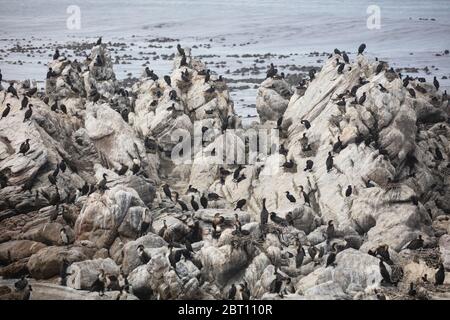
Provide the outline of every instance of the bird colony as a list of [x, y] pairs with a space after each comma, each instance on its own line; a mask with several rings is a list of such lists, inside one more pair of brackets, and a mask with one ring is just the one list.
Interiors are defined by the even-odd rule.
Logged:
[[[272, 64], [256, 98], [260, 122], [244, 128], [235, 112], [225, 80], [212, 72], [186, 48], [178, 46], [171, 75], [157, 75], [147, 67], [140, 80], [130, 88], [122, 88], [116, 79], [107, 45], [98, 40], [84, 61], [70, 60], [57, 50], [48, 66], [44, 92], [29, 81], [6, 81], [11, 75], [4, 75], [0, 87], [0, 299], [225, 299], [236, 300], [271, 299], [450, 299], [450, 129], [448, 96], [439, 87], [439, 82], [427, 83], [425, 79], [399, 74], [384, 61], [372, 60], [364, 55], [365, 45], [361, 45], [355, 54], [334, 49], [318, 73], [314, 71], [292, 88]], [[226, 136], [235, 134], [232, 129], [279, 129], [279, 144], [276, 152], [259, 152], [258, 163], [218, 163], [210, 160]], [[205, 152], [193, 153], [191, 163], [174, 163], [171, 155], [178, 142], [171, 138], [179, 128], [194, 135], [194, 125], [200, 125]], [[250, 141], [236, 136], [236, 149], [246, 152]]]

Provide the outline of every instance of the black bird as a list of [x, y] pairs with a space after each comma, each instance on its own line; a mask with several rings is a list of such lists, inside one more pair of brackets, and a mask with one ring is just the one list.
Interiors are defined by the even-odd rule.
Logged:
[[366, 49], [366, 45], [363, 43], [359, 46], [358, 51], [358, 55], [361, 54], [363, 54], [364, 50]]
[[207, 83], [210, 81], [210, 70], [208, 69], [206, 73], [204, 82]]
[[46, 79], [51, 79], [52, 77], [56, 76], [56, 74], [53, 70], [52, 68], [49, 68], [47, 73], [46, 75]]
[[312, 260], [314, 260], [316, 255], [317, 255], [318, 251], [316, 247], [314, 246], [310, 246], [308, 249], [308, 253], [310, 256]]
[[147, 264], [151, 259], [151, 257], [145, 252], [144, 247], [143, 245], [139, 245], [137, 249], [138, 253], [138, 255], [140, 259], [143, 264]]
[[335, 244], [333, 244], [332, 249], [332, 250], [329, 254], [327, 258], [326, 265], [326, 267], [331, 266], [335, 267], [336, 253], [336, 249]]
[[51, 111], [55, 112], [58, 108], [58, 105], [56, 100], [53, 105], [51, 107]]
[[216, 201], [216, 200], [220, 199], [220, 197], [217, 193], [211, 192], [213, 193], [208, 193], [208, 200], [212, 201]]
[[309, 171], [307, 170], [311, 171], [313, 167], [314, 163], [312, 160], [307, 160], [306, 162], [306, 166], [304, 170], [305, 171]]
[[103, 178], [98, 184], [98, 189], [104, 191], [110, 188], [107, 187], [107, 179], [106, 181], [107, 174], [105, 173], [103, 174]]
[[37, 91], [38, 90], [37, 87], [35, 87], [31, 89], [26, 92], [26, 96], [29, 97], [33, 96]]
[[300, 188], [300, 192], [301, 192], [304, 198], [305, 204], [308, 204], [310, 207], [310, 200], [309, 196], [304, 190], [304, 189], [302, 185], [300, 185], [299, 188]]
[[382, 260], [381, 259], [379, 263], [380, 273], [382, 277], [384, 282], [390, 284], [392, 283], [390, 275], [387, 269]]
[[200, 202], [204, 209], [206, 209], [208, 205], [208, 200], [203, 193], [200, 199]]
[[194, 211], [198, 211], [199, 210], [199, 206], [197, 202], [196, 203], [195, 198], [193, 195], [191, 198], [191, 205], [194, 210]]
[[411, 97], [416, 98], [416, 94], [414, 89], [412, 88], [408, 88], [408, 91], [411, 96]]
[[179, 195], [176, 191], [175, 193], [175, 197], [176, 201], [180, 206], [183, 212], [185, 211], [189, 211], [188, 207], [187, 206], [183, 201], [179, 200]]
[[127, 165], [123, 164], [122, 164], [120, 169], [117, 172], [118, 175], [121, 176], [125, 175], [125, 174], [128, 170], [129, 169]]
[[315, 73], [317, 72], [313, 69], [312, 68], [309, 72], [310, 81], [312, 82], [315, 78]]
[[340, 55], [341, 55], [341, 51], [339, 49], [335, 48], [334, 51], [335, 54]]
[[286, 196], [288, 200], [292, 203], [295, 203], [296, 202], [296, 198], [291, 194], [290, 195], [289, 191], [284, 192], [286, 193]]
[[295, 258], [296, 263], [296, 267], [297, 269], [300, 268], [303, 263], [304, 258], [306, 254], [304, 249], [301, 245], [299, 242], [297, 250], [297, 254]]
[[277, 215], [275, 212], [271, 212], [270, 215], [270, 220], [276, 224], [283, 226], [288, 226], [288, 224], [286, 220], [278, 216]]
[[170, 76], [166, 75], [165, 74], [164, 79], [165, 81], [170, 88], [171, 86], [171, 80]]
[[347, 54], [345, 53], [347, 52], [343, 52], [342, 56], [346, 64], [347, 63], [348, 65], [349, 61], [349, 58]]
[[246, 203], [246, 199], [240, 199], [239, 201], [238, 199], [236, 206], [234, 210], [235, 212], [238, 209], [242, 211], [242, 209], [245, 205]]
[[304, 125], [307, 130], [311, 127], [311, 125], [309, 121], [307, 120], [301, 120], [300, 123]]
[[330, 172], [332, 170], [333, 166], [333, 157], [331, 153], [332, 152], [328, 152], [328, 156], [326, 160], [326, 164], [327, 172]]
[[421, 235], [419, 235], [417, 239], [412, 240], [407, 246], [406, 248], [412, 250], [416, 250], [422, 248], [423, 248], [424, 242]]
[[337, 137], [337, 141], [338, 142], [334, 143], [333, 148], [333, 152], [335, 153], [339, 153], [342, 149], [342, 141], [340, 140], [340, 136]]
[[345, 63], [340, 63], [337, 70], [338, 74], [342, 74], [343, 72], [344, 66], [345, 68]]
[[178, 52], [181, 56], [185, 56], [185, 52], [183, 48], [182, 48], [180, 44], [177, 44], [177, 48]]
[[22, 110], [26, 108], [28, 104], [28, 100], [29, 101], [27, 96], [23, 96], [23, 98], [21, 102], [21, 106], [20, 110]]
[[197, 189], [193, 187], [191, 186], [193, 185], [189, 185], [187, 191], [187, 193], [197, 193], [199, 192], [198, 189]]
[[437, 161], [441, 161], [444, 160], [443, 155], [439, 148], [437, 146], [435, 149], [435, 158]]
[[172, 201], [173, 201], [171, 192], [170, 188], [168, 184], [165, 184], [163, 187], [163, 192], [165, 193], [166, 197], [167, 197]]
[[335, 234], [335, 228], [333, 222], [333, 220], [330, 220], [327, 227], [326, 232], [328, 242], [332, 239], [334, 238]]
[[25, 289], [28, 285], [28, 281], [25, 277], [25, 275], [22, 275], [20, 280], [16, 281], [14, 284], [15, 288], [19, 291], [21, 291]]
[[2, 75], [1, 70], [0, 68], [0, 84], [2, 80]]
[[25, 139], [27, 140], [20, 145], [19, 153], [22, 153], [24, 155], [30, 150], [30, 146], [29, 143], [30, 139]]
[[7, 105], [3, 112], [1, 117], [0, 120], [5, 117], [10, 113], [11, 107], [9, 103], [7, 103]]
[[350, 197], [352, 193], [352, 186], [350, 185], [349, 184], [346, 190], [345, 195], [346, 197]]
[[18, 99], [20, 98], [18, 97], [16, 89], [15, 90], [14, 85], [12, 81], [10, 84], [10, 85], [7, 90], [7, 93], [10, 93]]
[[384, 64], [381, 62], [377, 65], [376, 70], [376, 75], [377, 75], [383, 70]]
[[414, 296], [418, 293], [417, 292], [415, 288], [414, 290], [414, 284], [412, 281], [410, 284], [409, 292], [408, 290], [408, 295], [413, 297]]
[[81, 189], [79, 189], [81, 193], [81, 195], [85, 195], [88, 194], [90, 188], [89, 187], [88, 183], [85, 180], [85, 182]]
[[435, 86], [436, 90], [439, 90], [440, 85], [438, 80], [437, 79], [435, 75], [433, 82], [434, 86]]
[[65, 286], [66, 286], [67, 282], [67, 269], [69, 266], [70, 265], [67, 259], [65, 258], [63, 258], [62, 264], [60, 268], [60, 285]]
[[235, 284], [232, 284], [228, 292], [228, 300], [234, 300], [235, 298], [235, 297], [237, 290]]
[[61, 104], [60, 107], [61, 111], [65, 114], [67, 114], [67, 109], [65, 105], [63, 104]]
[[361, 105], [363, 105], [366, 100], [366, 92], [364, 92], [362, 96], [359, 98], [358, 103]]
[[277, 70], [274, 66], [272, 62], [270, 65], [270, 67], [266, 74], [266, 80], [267, 78], [271, 78], [273, 77], [277, 74]]
[[241, 289], [240, 288], [242, 299], [243, 300], [250, 300], [251, 294], [246, 282], [243, 282], [245, 283], [240, 285]]
[[106, 281], [106, 277], [103, 269], [101, 269], [99, 274], [93, 284], [91, 285], [90, 292], [99, 292], [100, 297], [101, 296], [104, 294]]
[[57, 60], [58, 59], [60, 55], [59, 50], [57, 47], [53, 56], [53, 60]]
[[101, 45], [102, 43], [102, 37], [100, 36], [96, 43], [96, 45]]
[[293, 168], [295, 163], [294, 162], [292, 159], [288, 161], [286, 161], [286, 162], [282, 164], [282, 168], [283, 167], [287, 169], [291, 169]]
[[265, 197], [262, 201], [262, 205], [263, 205], [262, 209], [260, 213], [260, 224], [263, 225], [267, 224], [269, 216], [269, 213], [266, 207], [266, 200]]
[[444, 283], [445, 277], [445, 271], [444, 266], [441, 262], [439, 265], [439, 269], [438, 270], [435, 274], [435, 285], [442, 285]]
[[381, 83], [377, 84], [379, 85], [379, 88], [381, 92], [386, 93], [387, 91], [387, 90]]
[[140, 166], [140, 165], [137, 160], [136, 158], [133, 162], [133, 164], [131, 170], [133, 174], [134, 175], [135, 175], [139, 172], [141, 167]]
[[32, 104], [31, 103], [25, 113], [23, 122], [25, 122], [29, 119], [31, 118], [33, 112], [32, 108]]
[[57, 180], [55, 176], [54, 177], [53, 173], [49, 173], [51, 174], [48, 174], [48, 178], [49, 182], [53, 185], [56, 185]]
[[342, 99], [336, 103], [338, 107], [339, 106], [345, 106], [346, 104], [345, 98], [343, 96]]

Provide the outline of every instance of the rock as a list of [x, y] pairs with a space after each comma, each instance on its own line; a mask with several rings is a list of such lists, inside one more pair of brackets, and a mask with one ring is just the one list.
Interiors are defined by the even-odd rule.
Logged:
[[85, 247], [78, 247], [74, 246], [70, 247], [53, 247], [47, 247], [40, 250], [31, 256], [27, 265], [29, 271], [32, 277], [36, 279], [48, 279], [54, 276], [59, 275], [62, 262], [64, 258], [70, 263], [81, 261], [91, 258], [94, 253], [92, 249]]
[[106, 259], [101, 259], [89, 260], [77, 262], [72, 263], [67, 270], [67, 273], [70, 274], [67, 279], [67, 286], [76, 289], [89, 290], [94, 282], [97, 278], [101, 268], [104, 270], [106, 275], [118, 276], [119, 272], [119, 268], [112, 259], [108, 258]]
[[284, 79], [278, 80], [271, 78], [269, 78], [262, 82], [259, 88], [257, 93], [256, 106], [259, 117], [262, 123], [263, 123], [269, 120], [272, 121], [276, 121], [283, 115], [285, 111], [288, 106], [289, 100], [292, 95], [292, 93], [289, 85]]
[[36, 241], [24, 240], [15, 240], [7, 242], [0, 244], [0, 263], [4, 264], [8, 264], [12, 262], [18, 261], [29, 257], [35, 253], [36, 253], [47, 246]]

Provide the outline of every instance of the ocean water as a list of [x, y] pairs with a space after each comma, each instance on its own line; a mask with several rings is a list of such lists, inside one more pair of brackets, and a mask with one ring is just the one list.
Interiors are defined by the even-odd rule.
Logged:
[[[436, 74], [443, 88], [450, 88], [450, 81], [441, 77], [450, 78], [450, 55], [442, 55], [443, 50], [450, 49], [450, 0], [408, 0], [404, 1], [386, 0], [373, 1], [355, 0], [159, 0], [120, 1], [116, 0], [36, 0], [12, 1], [0, 0], [0, 65], [5, 79], [43, 79], [50, 52], [29, 55], [8, 50], [17, 44], [43, 46], [50, 51], [68, 42], [83, 40], [93, 41], [102, 34], [105, 42], [123, 42], [131, 46], [124, 52], [134, 57], [142, 56], [148, 51], [155, 51], [160, 55], [174, 52], [173, 45], [179, 42], [186, 46], [198, 45], [193, 51], [193, 55], [213, 55], [206, 60], [213, 71], [220, 74], [229, 70], [233, 78], [250, 78], [248, 74], [233, 71], [254, 65], [255, 58], [242, 58], [242, 55], [271, 53], [288, 57], [267, 59], [265, 65], [270, 63], [304, 65], [321, 65], [320, 58], [309, 55], [310, 51], [331, 52], [335, 47], [354, 53], [361, 42], [367, 43], [367, 55], [386, 60], [394, 67], [429, 67], [430, 74], [418, 73], [431, 79]], [[255, 103], [256, 92], [255, 85], [246, 83], [249, 87], [234, 91], [232, 95], [242, 115], [255, 115], [257, 111], [248, 106]], [[116, 66], [118, 78], [140, 75], [144, 66], [142, 59], [138, 58]], [[69, 15], [67, 8], [73, 4], [80, 8], [81, 29], [68, 29], [66, 23]], [[377, 5], [380, 10], [380, 29], [367, 28], [368, 10], [369, 5]], [[159, 73], [169, 73], [172, 62], [162, 59], [149, 59], [150, 67]], [[160, 43], [160, 48], [148, 48], [149, 39], [169, 37], [175, 42]], [[238, 54], [239, 59], [231, 57]], [[14, 62], [20, 60], [20, 65]]]

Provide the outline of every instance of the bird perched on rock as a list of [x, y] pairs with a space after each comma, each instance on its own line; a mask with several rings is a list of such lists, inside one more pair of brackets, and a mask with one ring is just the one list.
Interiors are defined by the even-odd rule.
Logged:
[[308, 194], [304, 191], [304, 187], [301, 185], [298, 187], [300, 188], [300, 192], [302, 195], [304, 199], [305, 204], [309, 204], [307, 205], [310, 206], [310, 199], [309, 194]]
[[300, 241], [297, 241], [297, 253], [295, 259], [296, 263], [296, 267], [297, 269], [300, 268], [303, 263], [304, 258], [306, 254], [304, 249], [301, 244]]
[[30, 139], [26, 139], [26, 141], [21, 144], [19, 149], [19, 153], [22, 153], [24, 155], [30, 150], [30, 146], [29, 143]]
[[107, 174], [105, 173], [101, 176], [103, 176], [102, 181], [101, 179], [97, 186], [99, 190], [104, 191], [110, 189], [107, 186], [107, 179], [106, 181]]
[[318, 252], [317, 248], [313, 245], [310, 245], [308, 249], [308, 253], [313, 261], [314, 261], [315, 258]]
[[200, 199], [200, 202], [204, 209], [206, 209], [208, 206], [208, 200], [205, 196], [203, 192], [202, 195]]
[[347, 54], [345, 53], [347, 52], [343, 52], [342, 55], [343, 58], [345, 63], [349, 64], [349, 58]]
[[366, 48], [366, 44], [363, 43], [359, 46], [358, 51], [358, 55], [360, 55], [361, 53], [361, 56]]
[[314, 163], [312, 160], [307, 160], [306, 163], [306, 168], [305, 166], [304, 171], [312, 171], [312, 170]]
[[142, 244], [137, 247], [137, 252], [141, 262], [143, 263], [141, 264], [146, 264], [150, 261], [151, 257], [145, 252], [144, 247]]
[[102, 44], [102, 37], [100, 36], [97, 41], [96, 44], [97, 46]]
[[191, 185], [189, 185], [187, 191], [187, 193], [197, 193], [199, 192], [198, 189], [195, 188]]
[[309, 121], [308, 120], [304, 120], [304, 119], [299, 122], [304, 125], [307, 130], [312, 127], [311, 126], [311, 125]]
[[363, 105], [366, 100], [366, 92], [364, 92], [361, 97], [360, 97], [358, 101], [359, 105]]
[[350, 197], [352, 194], [352, 187], [353, 186], [349, 185], [346, 190], [345, 195], [346, 197]]
[[273, 77], [277, 74], [277, 70], [274, 66], [273, 63], [271, 63], [269, 69], [266, 74], [266, 80], [267, 78], [271, 78]]
[[326, 265], [326, 267], [331, 266], [333, 267], [336, 266], [336, 263], [335, 263], [337, 251], [336, 249], [336, 245], [335, 242], [332, 246], [331, 252], [329, 254], [327, 258]]
[[328, 225], [326, 231], [327, 238], [327, 242], [330, 242], [335, 236], [335, 228], [333, 222], [333, 220], [329, 220], [328, 223]]
[[28, 285], [28, 280], [27, 280], [25, 275], [22, 275], [20, 279], [14, 283], [15, 288], [20, 291], [20, 290], [24, 290]]
[[387, 269], [382, 260], [380, 260], [379, 263], [380, 273], [383, 279], [384, 283], [391, 284], [392, 284], [391, 278], [389, 273]]
[[10, 82], [10, 84], [7, 90], [7, 93], [11, 93], [10, 94], [18, 99], [19, 99], [16, 89], [14, 87], [14, 83], [12, 82]]
[[435, 274], [435, 285], [442, 285], [444, 283], [445, 277], [445, 271], [444, 266], [441, 262], [439, 265], [439, 269], [438, 270]]
[[328, 156], [326, 160], [326, 164], [327, 172], [330, 172], [332, 170], [333, 166], [333, 157], [331, 153], [332, 152], [328, 152]]
[[265, 197], [262, 201], [262, 208], [260, 214], [260, 224], [263, 225], [267, 224], [269, 216], [269, 213], [266, 207], [266, 200]]
[[312, 68], [309, 72], [310, 82], [311, 82], [315, 79], [315, 75], [316, 71], [313, 69]]
[[66, 247], [69, 243], [69, 239], [67, 234], [65, 228], [61, 228], [60, 231], [60, 237], [62, 242]]
[[7, 105], [3, 112], [1, 117], [0, 120], [4, 118], [10, 113], [11, 107], [9, 103], [7, 103]]
[[23, 122], [25, 122], [31, 118], [33, 111], [32, 109], [33, 105], [31, 104], [29, 104], [28, 108], [25, 113]]
[[199, 210], [199, 206], [197, 202], [196, 203], [195, 198], [192, 194], [191, 199], [191, 205], [194, 211], [198, 211]]
[[416, 250], [422, 248], [423, 248], [424, 242], [421, 235], [419, 233], [418, 238], [417, 238], [411, 241], [406, 247], [408, 249], [412, 250]]
[[238, 210], [238, 209], [242, 211], [242, 209], [245, 205], [247, 201], [246, 199], [241, 199], [239, 200], [238, 200], [235, 208], [234, 211]]
[[168, 184], [164, 184], [163, 187], [163, 191], [167, 198], [168, 198], [172, 201], [173, 201], [172, 198], [172, 196], [170, 188]]
[[286, 196], [288, 200], [292, 203], [295, 203], [296, 202], [296, 198], [291, 194], [290, 193], [289, 191], [284, 192], [286, 193]]
[[433, 83], [433, 84], [437, 91], [438, 90], [439, 90], [440, 85], [438, 80], [437, 80], [436, 76], [434, 76]]
[[333, 151], [334, 153], [338, 153], [343, 149], [343, 145], [341, 139], [340, 141], [340, 136], [337, 137], [337, 141], [338, 142], [334, 143], [333, 147]]
[[234, 300], [236, 295], [237, 289], [235, 285], [236, 284], [232, 284], [228, 292], [228, 300]]
[[171, 86], [171, 80], [170, 76], [166, 75], [165, 74], [164, 79], [165, 81], [170, 88]]
[[275, 212], [271, 212], [270, 215], [270, 220], [276, 224], [280, 225], [281, 226], [286, 227], [288, 224], [286, 220], [278, 216]]
[[104, 294], [106, 284], [106, 280], [105, 271], [102, 269], [100, 269], [100, 271], [97, 277], [97, 278], [91, 286], [90, 291], [91, 292], [98, 292], [100, 296], [103, 296]]
[[53, 60], [57, 60], [60, 56], [60, 53], [58, 47], [57, 49], [56, 47], [55, 52], [53, 56]]

